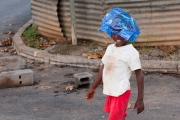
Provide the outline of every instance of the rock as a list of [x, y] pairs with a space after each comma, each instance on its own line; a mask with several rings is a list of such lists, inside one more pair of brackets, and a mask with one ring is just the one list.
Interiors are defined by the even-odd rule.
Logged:
[[76, 87], [72, 86], [68, 86], [64, 89], [67, 90], [71, 91]]
[[51, 88], [50, 86], [43, 86], [39, 87], [41, 90], [47, 90]]
[[39, 109], [38, 108], [34, 108], [34, 111], [38, 111]]

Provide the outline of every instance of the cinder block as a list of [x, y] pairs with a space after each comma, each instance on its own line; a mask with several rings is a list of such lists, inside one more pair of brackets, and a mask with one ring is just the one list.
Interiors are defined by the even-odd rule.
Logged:
[[22, 86], [31, 85], [34, 83], [33, 76], [33, 71], [29, 69], [25, 69], [23, 70], [19, 70], [6, 72], [2, 72], [0, 75], [0, 88], [5, 88], [14, 87], [18, 87]]
[[94, 81], [92, 79], [93, 75], [87, 72], [82, 72], [84, 73], [80, 73], [74, 74], [74, 79], [75, 77], [74, 82], [75, 82], [75, 86], [77, 89], [79, 85], [90, 84]]

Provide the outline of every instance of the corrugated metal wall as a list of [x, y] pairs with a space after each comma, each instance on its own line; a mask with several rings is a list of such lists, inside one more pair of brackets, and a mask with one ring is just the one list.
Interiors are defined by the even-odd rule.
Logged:
[[31, 4], [32, 14], [33, 24], [38, 26], [38, 32], [44, 36], [51, 38], [59, 39], [64, 40], [64, 34], [62, 32], [62, 28], [61, 30], [60, 25], [57, 10], [58, 0], [31, 0]]
[[[106, 34], [98, 32], [101, 24], [101, 20], [105, 13], [105, 11], [107, 8], [107, 6], [105, 6], [103, 0], [76, 0], [74, 1], [75, 5], [75, 10], [76, 26], [77, 38], [85, 39], [89, 39], [102, 42], [107, 42], [106, 37], [107, 37]], [[63, 32], [67, 38], [71, 39], [71, 25], [69, 1], [67, 0], [59, 0], [59, 18]]]
[[[99, 32], [102, 17], [106, 14], [105, 13], [113, 7], [120, 7], [124, 9], [128, 12], [135, 18], [141, 29], [141, 34], [136, 43], [136, 45], [142, 45], [146, 46], [155, 45], [180, 45], [180, 0], [159, 0], [161, 1], [153, 0], [126, 0], [128, 1], [122, 0], [75, 0], [75, 10], [76, 22], [77, 38], [82, 39], [88, 39], [107, 43], [114, 42], [109, 38], [108, 38], [106, 34]], [[63, 36], [63, 33], [66, 38], [71, 39], [71, 32], [70, 11], [69, 0], [32, 0], [32, 12], [33, 16], [34, 24], [40, 26], [39, 30], [44, 32], [47, 30], [49, 35], [55, 35], [56, 37]], [[58, 17], [60, 22], [60, 28], [59, 26]], [[56, 11], [58, 8], [58, 16]], [[41, 30], [46, 27], [46, 30]], [[62, 32], [60, 31], [62, 27]]]
[[164, 45], [180, 45], [180, 0], [127, 0], [129, 1], [121, 0], [106, 0], [105, 4], [109, 6], [110, 8], [115, 7], [120, 7], [127, 11], [128, 12], [135, 18], [141, 29], [141, 34], [139, 38], [138, 37], [137, 45]]

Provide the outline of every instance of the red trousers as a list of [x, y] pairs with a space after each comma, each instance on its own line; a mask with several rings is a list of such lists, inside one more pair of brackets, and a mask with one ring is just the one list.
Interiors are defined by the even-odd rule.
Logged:
[[124, 120], [127, 114], [126, 115], [126, 111], [127, 107], [131, 92], [130, 90], [127, 90], [125, 93], [117, 97], [109, 96], [106, 97], [106, 99], [104, 107], [104, 111], [108, 113], [109, 113], [109, 117], [108, 120]]

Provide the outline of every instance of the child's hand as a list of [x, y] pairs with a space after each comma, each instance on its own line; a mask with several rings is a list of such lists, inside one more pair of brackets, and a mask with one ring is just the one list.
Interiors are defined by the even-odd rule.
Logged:
[[134, 109], [137, 109], [137, 114], [141, 113], [144, 109], [144, 104], [143, 100], [137, 100], [134, 106]]
[[91, 89], [86, 93], [86, 99], [89, 103], [90, 102], [93, 100], [95, 92], [95, 90]]

